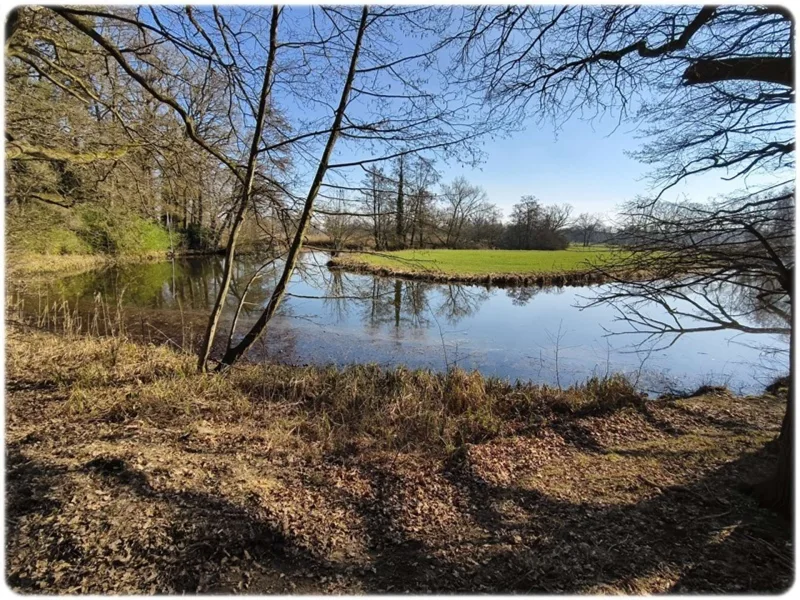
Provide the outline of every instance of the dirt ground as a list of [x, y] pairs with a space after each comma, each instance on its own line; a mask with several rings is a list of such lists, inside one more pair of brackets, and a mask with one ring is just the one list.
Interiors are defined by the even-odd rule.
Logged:
[[538, 593], [781, 592], [792, 584], [794, 553], [789, 523], [757, 507], [742, 485], [765, 476], [775, 463], [767, 443], [777, 435], [784, 403], [773, 395], [739, 398], [720, 390], [680, 400], [659, 400], [597, 416], [567, 415], [520, 435], [499, 436], [447, 452], [364, 450], [305, 453], [250, 417], [220, 419], [203, 410], [161, 419], [150, 413], [77, 411], [105, 389], [141, 395], [163, 384], [157, 368], [131, 375], [114, 369], [88, 383], [80, 375], [97, 356], [69, 354], [69, 339], [9, 330], [6, 351], [6, 582], [22, 593], [344, 593], [507, 592]]

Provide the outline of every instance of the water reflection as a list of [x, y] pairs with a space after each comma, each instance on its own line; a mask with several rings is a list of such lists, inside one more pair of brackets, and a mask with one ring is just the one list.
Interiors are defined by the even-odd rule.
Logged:
[[[633, 352], [630, 340], [605, 335], [614, 328], [615, 310], [601, 306], [582, 311], [576, 308], [584, 288], [522, 288], [502, 289], [383, 278], [326, 269], [324, 254], [305, 254], [273, 323], [249, 357], [253, 360], [277, 360], [294, 364], [363, 362], [439, 369], [453, 365], [507, 378], [566, 384], [614, 371], [634, 373], [642, 388], [657, 392], [669, 386], [687, 388], [700, 383], [727, 383], [737, 390], [752, 391], [786, 368], [786, 356], [762, 351], [764, 346], [785, 351], [789, 341], [780, 336], [750, 336], [728, 332], [712, 332], [689, 336], [667, 349]], [[197, 340], [222, 282], [222, 259], [213, 257], [120, 267], [65, 278], [42, 290], [27, 289], [29, 310], [34, 310], [43, 294], [51, 300], [63, 298], [87, 313], [93, 308], [97, 293], [112, 302], [119, 300], [135, 334]], [[234, 341], [260, 316], [283, 266], [267, 258], [245, 257], [237, 261], [215, 351], [224, 347], [237, 306], [246, 292]]]
[[[505, 292], [515, 306], [523, 306], [529, 303], [534, 296], [545, 288], [533, 287], [520, 287], [518, 288], [510, 288]], [[550, 291], [558, 292], [561, 288], [551, 288]]]

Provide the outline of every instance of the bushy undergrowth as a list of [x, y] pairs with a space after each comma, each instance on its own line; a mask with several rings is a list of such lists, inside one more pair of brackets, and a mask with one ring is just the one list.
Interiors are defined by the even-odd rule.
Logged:
[[599, 414], [642, 405], [643, 397], [621, 376], [589, 379], [585, 384], [562, 389], [483, 377], [480, 373], [453, 370], [446, 374], [400, 368], [387, 370], [371, 365], [355, 365], [344, 369], [271, 365], [241, 365], [226, 376], [195, 373], [194, 357], [157, 346], [133, 344], [120, 339], [75, 337], [69, 339], [44, 333], [22, 334], [10, 332], [8, 369], [37, 363], [41, 372], [29, 376], [54, 380], [66, 397], [59, 409], [73, 416], [121, 423], [143, 419], [168, 427], [187, 427], [199, 421], [234, 424], [243, 420], [263, 426], [264, 431], [308, 450], [341, 451], [363, 447], [391, 450], [449, 451], [465, 443], [478, 443], [499, 436], [521, 434], [570, 415]]
[[92, 252], [92, 247], [76, 233], [80, 221], [72, 215], [44, 207], [36, 210], [14, 211], [6, 211], [6, 237], [7, 249], [12, 252], [31, 254], [54, 255], [87, 254]]
[[169, 251], [174, 246], [179, 246], [183, 236], [174, 235], [171, 243], [169, 233], [157, 223], [143, 218], [123, 206], [111, 207], [87, 204], [67, 209], [60, 209], [33, 205], [7, 212], [7, 247], [10, 253], [20, 255], [85, 255], [138, 256]]
[[79, 234], [90, 246], [97, 253], [123, 256], [145, 254], [152, 252], [167, 252], [171, 248], [169, 233], [159, 225], [121, 208], [114, 210], [91, 206], [80, 208], [79, 213], [82, 225]]
[[182, 235], [182, 243], [187, 249], [197, 251], [210, 251], [216, 249], [216, 243], [215, 238], [211, 230], [207, 227], [202, 226], [196, 223], [190, 223]]

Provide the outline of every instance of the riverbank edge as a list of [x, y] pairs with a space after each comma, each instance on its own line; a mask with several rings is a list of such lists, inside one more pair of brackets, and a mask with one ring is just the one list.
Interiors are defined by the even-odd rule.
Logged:
[[[473, 285], [504, 287], [577, 287], [602, 284], [616, 279], [609, 274], [598, 270], [553, 272], [460, 274], [436, 270], [423, 270], [405, 269], [374, 265], [350, 258], [339, 258], [333, 257], [326, 263], [329, 269], [409, 280], [424, 281], [434, 283], [459, 283]], [[646, 278], [645, 274], [637, 272], [620, 272], [617, 277], [630, 280]]]
[[224, 249], [215, 251], [188, 251], [168, 252], [160, 251], [142, 254], [121, 256], [98, 254], [75, 254], [53, 255], [6, 252], [5, 268], [7, 278], [17, 279], [30, 276], [62, 276], [75, 275], [91, 270], [121, 265], [140, 264], [165, 261], [174, 258], [186, 258], [224, 255]]
[[[476, 370], [469, 371], [456, 367], [445, 372], [422, 368], [413, 369], [402, 365], [389, 368], [367, 363], [356, 363], [342, 367], [331, 365], [295, 365], [279, 363], [244, 363], [237, 365], [231, 377], [196, 371], [196, 354], [164, 344], [155, 344], [124, 335], [98, 336], [76, 332], [57, 333], [15, 320], [6, 320], [7, 352], [12, 341], [25, 338], [24, 344], [45, 347], [69, 346], [72, 353], [88, 347], [87, 356], [96, 359], [107, 350], [111, 353], [115, 368], [122, 348], [133, 354], [154, 352], [163, 363], [175, 368], [172, 374], [159, 367], [158, 372], [163, 378], [196, 378], [216, 384], [243, 377], [254, 385], [260, 376], [273, 385], [284, 378], [296, 387], [303, 378], [326, 379], [336, 392], [360, 395], [364, 393], [353, 381], [378, 381], [382, 387], [373, 391], [369, 405], [351, 407], [363, 417], [366, 410], [384, 410], [384, 405], [398, 400], [396, 385], [404, 386], [399, 399], [426, 404], [444, 420], [455, 415], [478, 419], [475, 439], [467, 439], [463, 430], [451, 439], [443, 436], [447, 427], [436, 426], [435, 443], [454, 449], [454, 439], [466, 443], [508, 434], [500, 421], [509, 416], [525, 419], [534, 415], [537, 428], [554, 419], [609, 415], [627, 408], [641, 409], [652, 402], [672, 402], [707, 396], [729, 397], [735, 400], [748, 398], [783, 397], [788, 391], [787, 376], [778, 377], [760, 393], [739, 396], [724, 386], [701, 385], [698, 389], [670, 393], [654, 398], [637, 389], [628, 377], [620, 373], [612, 373], [604, 376], [588, 375], [584, 381], [563, 387], [526, 380], [516, 380], [484, 375]], [[490, 426], [487, 411], [499, 410]], [[326, 392], [326, 401], [338, 404], [338, 399]], [[341, 427], [352, 427], [352, 421], [340, 420]], [[305, 391], [299, 394], [306, 401], [314, 398]], [[85, 381], [91, 384], [95, 373]], [[86, 367], [90, 361], [80, 360]], [[299, 392], [291, 390], [292, 397]]]
[[[616, 593], [741, 590], [780, 591], [791, 581], [782, 522], [736, 490], [735, 483], [764, 469], [771, 460], [761, 449], [779, 430], [781, 400], [771, 395], [739, 397], [717, 388], [687, 399], [642, 402], [618, 381], [604, 390], [612, 401], [569, 403], [569, 390], [502, 383], [461, 371], [441, 375], [361, 366], [345, 369], [246, 364], [225, 376], [195, 373], [194, 357], [160, 346], [130, 343], [122, 339], [59, 335], [10, 326], [6, 340], [8, 389], [6, 427], [9, 536], [7, 582], [15, 591], [160, 593], [243, 591], [254, 593], [346, 593], [416, 591], [516, 591]], [[493, 432], [486, 428], [504, 401], [515, 427]], [[734, 535], [715, 545], [708, 540], [720, 527]], [[78, 560], [62, 560], [73, 543], [82, 549]], [[744, 520], [756, 524], [742, 532], [730, 531]], [[602, 549], [621, 546], [619, 560]], [[436, 413], [448, 417], [449, 423], [429, 421]], [[683, 522], [678, 533], [671, 524], [678, 514]], [[660, 543], [636, 546], [654, 535]], [[546, 567], [567, 562], [560, 573]], [[144, 515], [131, 527], [130, 514]], [[510, 518], [527, 510], [522, 522]]]
[[[194, 250], [160, 251], [141, 254], [119, 256], [104, 254], [73, 254], [53, 255], [11, 252], [6, 250], [5, 264], [6, 276], [10, 279], [31, 276], [64, 276], [75, 275], [91, 270], [122, 265], [141, 264], [166, 261], [176, 258], [183, 258], [225, 256], [226, 248], [219, 248], [215, 250]], [[242, 246], [236, 250], [236, 256], [256, 255], [271, 249], [254, 246]], [[330, 252], [330, 250], [323, 247], [307, 249], [310, 251]]]

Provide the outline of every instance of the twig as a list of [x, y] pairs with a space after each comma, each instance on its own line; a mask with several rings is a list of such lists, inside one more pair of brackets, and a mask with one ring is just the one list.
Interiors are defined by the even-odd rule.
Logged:
[[722, 513], [704, 516], [695, 518], [690, 522], [693, 522], [711, 519], [718, 518], [726, 515], [732, 512], [732, 508]]

